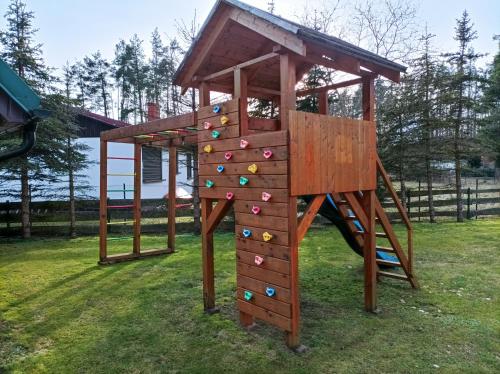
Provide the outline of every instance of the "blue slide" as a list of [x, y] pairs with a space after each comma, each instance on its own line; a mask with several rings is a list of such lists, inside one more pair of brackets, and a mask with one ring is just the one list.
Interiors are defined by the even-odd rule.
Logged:
[[[338, 229], [352, 250], [362, 257], [363, 255], [363, 248], [359, 245], [354, 236], [351, 232], [347, 222], [342, 218], [334, 201], [330, 194], [329, 194], [320, 208], [318, 214], [331, 221]], [[390, 255], [384, 252], [377, 251], [377, 258], [382, 260], [391, 261], [398, 261], [396, 257]], [[358, 220], [354, 220], [353, 223], [355, 224], [359, 231], [364, 232], [363, 228]], [[302, 196], [303, 200], [308, 204], [315, 197], [313, 196]], [[351, 211], [350, 214], [354, 214]]]

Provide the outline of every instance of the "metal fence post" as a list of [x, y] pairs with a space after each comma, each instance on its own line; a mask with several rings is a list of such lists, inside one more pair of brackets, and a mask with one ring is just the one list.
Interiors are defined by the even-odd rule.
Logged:
[[479, 180], [480, 179], [476, 178], [476, 185], [475, 202], [475, 218], [477, 221], [478, 217], [478, 204], [479, 184]]

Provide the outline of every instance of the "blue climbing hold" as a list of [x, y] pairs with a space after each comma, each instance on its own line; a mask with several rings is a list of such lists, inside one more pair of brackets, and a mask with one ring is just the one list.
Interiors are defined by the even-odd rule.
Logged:
[[223, 165], [218, 165], [217, 167], [217, 171], [218, 173], [222, 173], [225, 169]]
[[274, 296], [276, 292], [274, 288], [272, 287], [266, 287], [266, 291], [265, 289], [266, 294], [268, 297], [272, 297]]
[[215, 113], [219, 113], [221, 111], [221, 107], [219, 105], [215, 105], [213, 108], [213, 112]]
[[250, 237], [252, 234], [251, 230], [247, 229], [244, 229], [243, 232], [243, 236], [246, 238]]

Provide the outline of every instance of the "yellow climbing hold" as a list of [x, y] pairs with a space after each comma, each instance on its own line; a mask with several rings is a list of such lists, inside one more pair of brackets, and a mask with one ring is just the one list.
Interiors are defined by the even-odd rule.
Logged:
[[210, 153], [213, 151], [213, 147], [209, 144], [205, 146], [204, 146], [203, 150], [205, 151], [203, 152]]
[[266, 231], [262, 235], [264, 241], [266, 242], [270, 241], [273, 237], [273, 235], [272, 235]]
[[222, 125], [226, 125], [229, 121], [229, 118], [227, 116], [223, 115], [222, 117], [221, 115], [220, 121]]
[[253, 164], [248, 167], [248, 171], [249, 171], [254, 174], [257, 172], [258, 168], [256, 164]]

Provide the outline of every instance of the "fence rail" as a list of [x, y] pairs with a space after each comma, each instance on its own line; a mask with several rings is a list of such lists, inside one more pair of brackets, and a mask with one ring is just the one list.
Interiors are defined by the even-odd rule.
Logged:
[[[32, 229], [34, 235], [64, 235], [68, 233], [69, 219], [69, 203], [65, 201], [35, 201], [30, 204]], [[500, 188], [473, 189], [469, 188], [464, 190], [463, 200], [464, 206], [464, 217], [471, 219], [492, 216], [500, 216]], [[150, 233], [166, 231], [167, 203], [165, 199], [143, 199], [141, 205], [142, 215], [145, 221], [141, 228], [143, 232]], [[77, 233], [81, 235], [98, 234], [99, 208], [99, 200], [78, 200], [76, 204]], [[13, 236], [20, 233], [21, 211], [21, 202], [2, 202], [0, 206], [0, 236]], [[428, 210], [427, 191], [423, 189], [417, 190], [409, 189], [406, 194], [405, 207], [411, 220], [419, 221], [428, 219]], [[433, 189], [435, 213], [436, 217], [448, 218], [456, 218], [456, 191], [452, 189]], [[179, 232], [188, 232], [193, 230], [193, 209], [190, 201], [178, 199], [177, 222]], [[110, 232], [121, 232], [131, 228], [132, 214], [125, 209], [108, 210], [108, 218], [118, 224], [110, 226]], [[394, 202], [388, 199], [382, 199], [382, 205], [388, 211], [388, 215], [391, 220], [396, 221], [400, 218]], [[132, 204], [132, 199], [112, 199], [112, 205], [126, 206]], [[230, 218], [222, 226], [230, 228], [232, 224]], [[320, 219], [317, 222], [327, 222]]]

